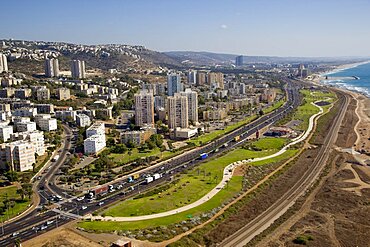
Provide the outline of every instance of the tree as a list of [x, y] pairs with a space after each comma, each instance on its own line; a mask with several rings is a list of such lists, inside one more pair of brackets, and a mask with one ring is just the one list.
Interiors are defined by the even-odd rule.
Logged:
[[25, 190], [22, 188], [18, 188], [20, 189], [17, 189], [16, 193], [21, 196], [21, 200], [23, 201], [26, 194]]
[[15, 182], [19, 180], [18, 173], [14, 171], [8, 171], [4, 174], [9, 181], [10, 182]]
[[264, 113], [262, 109], [260, 111], [259, 109], [259, 114], [261, 117]]
[[132, 152], [131, 148], [128, 152], [129, 157], [129, 161], [130, 163]]
[[106, 143], [108, 147], [113, 146], [115, 145], [115, 141], [114, 138], [108, 138], [107, 143]]
[[156, 148], [157, 145], [151, 140], [147, 140], [149, 141], [146, 141], [147, 145], [150, 150], [154, 150], [152, 149]]
[[22, 189], [25, 191], [25, 195], [27, 195], [30, 200], [33, 193], [32, 188], [32, 184], [28, 183], [25, 183], [21, 185]]

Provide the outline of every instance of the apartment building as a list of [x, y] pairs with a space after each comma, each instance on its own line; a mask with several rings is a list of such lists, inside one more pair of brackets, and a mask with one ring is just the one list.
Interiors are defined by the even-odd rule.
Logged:
[[138, 126], [143, 126], [147, 125], [154, 126], [154, 98], [152, 92], [148, 92], [145, 90], [143, 90], [138, 93], [134, 95], [135, 103], [135, 124]]

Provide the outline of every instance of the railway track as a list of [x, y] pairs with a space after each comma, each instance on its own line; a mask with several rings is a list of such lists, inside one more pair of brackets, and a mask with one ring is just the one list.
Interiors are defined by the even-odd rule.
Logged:
[[339, 108], [340, 112], [333, 121], [334, 123], [330, 129], [328, 135], [324, 138], [324, 143], [320, 149], [319, 153], [313, 163], [300, 179], [281, 197], [277, 201], [261, 214], [255, 218], [235, 233], [223, 241], [219, 246], [228, 247], [244, 246], [246, 244], [259, 234], [269, 227], [272, 223], [287, 211], [303, 193], [309, 189], [309, 188], [317, 178], [324, 167], [329, 155], [329, 152], [336, 139], [342, 121], [346, 112], [350, 99], [349, 95], [338, 92], [340, 94], [344, 97]]

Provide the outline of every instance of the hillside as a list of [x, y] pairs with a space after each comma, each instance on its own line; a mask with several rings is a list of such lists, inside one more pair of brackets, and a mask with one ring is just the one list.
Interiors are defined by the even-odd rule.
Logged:
[[60, 70], [70, 70], [70, 61], [74, 59], [84, 60], [86, 64], [86, 69], [96, 69], [106, 71], [109, 69], [117, 69], [121, 71], [134, 71], [157, 70], [163, 67], [178, 67], [182, 64], [165, 54], [156, 51], [150, 50], [142, 46], [121, 45], [117, 44], [95, 45], [84, 45], [59, 42], [29, 41], [15, 40], [0, 40], [0, 51], [8, 57], [9, 65], [9, 69], [13, 71], [36, 74], [43, 73], [44, 69], [44, 62], [45, 57], [54, 58], [59, 58]]
[[[239, 55], [235, 54], [227, 54], [207, 52], [178, 51], [163, 52], [170, 57], [171, 57], [184, 65], [197, 66], [202, 66], [206, 65], [210, 66], [221, 65], [231, 65], [235, 63], [235, 58]], [[353, 62], [357, 62], [361, 61], [368, 60], [368, 58], [358, 57], [289, 57], [267, 56], [244, 56], [244, 64], [269, 63], [304, 63], [308, 62], [313, 63], [334, 63]]]

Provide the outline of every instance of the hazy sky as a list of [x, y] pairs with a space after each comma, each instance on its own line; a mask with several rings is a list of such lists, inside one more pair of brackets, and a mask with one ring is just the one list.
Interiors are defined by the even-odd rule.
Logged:
[[208, 51], [250, 55], [307, 56], [370, 56], [370, 0], [98, 0], [1, 0], [0, 38], [7, 38], [33, 40], [60, 41], [89, 44], [115, 43], [144, 45], [149, 48], [161, 51], [180, 50]]

